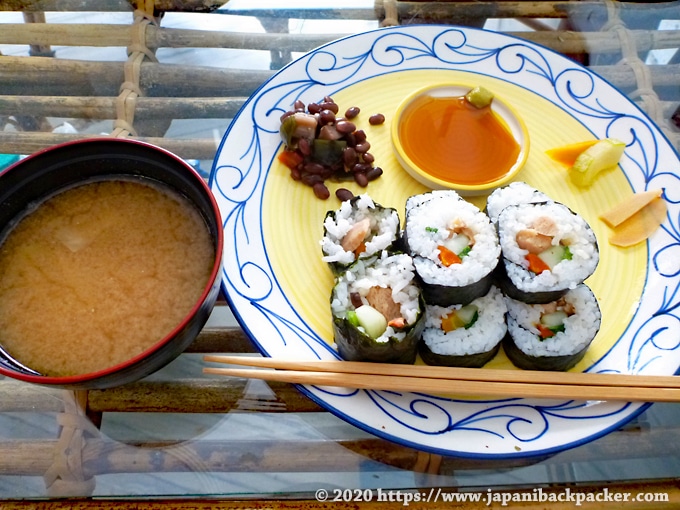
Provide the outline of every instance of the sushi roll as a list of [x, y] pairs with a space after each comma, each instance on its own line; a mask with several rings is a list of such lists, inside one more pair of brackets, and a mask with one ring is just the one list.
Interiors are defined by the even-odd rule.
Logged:
[[324, 236], [320, 242], [322, 249], [324, 262], [328, 263], [335, 275], [343, 271], [358, 259], [371, 257], [379, 253], [383, 250], [390, 249], [398, 239], [400, 231], [400, 220], [396, 209], [383, 207], [373, 201], [369, 196], [364, 194], [342, 202], [338, 210], [328, 212], [324, 220]]
[[424, 306], [419, 288], [416, 283], [412, 260], [407, 254], [391, 254], [383, 252], [378, 256], [368, 259], [360, 259], [336, 279], [331, 298], [331, 307], [335, 344], [340, 355], [345, 360], [411, 364], [415, 362], [418, 345], [424, 325]]
[[495, 356], [507, 331], [505, 319], [506, 309], [505, 299], [499, 289], [493, 286], [486, 295], [465, 306], [440, 307], [435, 305], [426, 306], [425, 326], [419, 351], [422, 359], [426, 364], [477, 368], [483, 366]]
[[546, 303], [557, 299], [581, 283], [594, 272], [599, 261], [599, 254], [595, 234], [585, 220], [562, 204], [554, 202], [512, 205], [504, 208], [498, 218], [498, 228], [502, 257], [497, 272], [497, 283], [505, 294], [515, 299], [530, 303]]
[[455, 191], [435, 191], [410, 198], [407, 202], [405, 227], [402, 240], [406, 251], [413, 257], [416, 270], [426, 303], [446, 307], [456, 304], [465, 305], [477, 298], [486, 295], [492, 284], [493, 272], [499, 260], [500, 249], [496, 232], [487, 216], [472, 204], [464, 200]]
[[589, 287], [583, 284], [571, 290], [558, 300], [547, 304], [527, 304], [506, 297], [508, 333], [503, 341], [503, 348], [510, 361], [519, 368], [531, 370], [542, 370], [565, 371], [576, 365], [584, 356], [600, 328], [601, 314], [597, 300]]
[[486, 207], [486, 212], [494, 225], [497, 224], [498, 217], [503, 209], [511, 205], [527, 204], [532, 203], [546, 203], [552, 201], [546, 194], [534, 188], [525, 182], [517, 181], [496, 189], [488, 196]]

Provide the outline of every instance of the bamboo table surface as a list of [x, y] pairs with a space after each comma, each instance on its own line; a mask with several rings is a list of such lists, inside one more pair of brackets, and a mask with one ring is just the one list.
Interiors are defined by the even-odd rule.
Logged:
[[[602, 492], [661, 495], [652, 501], [628, 501], [625, 508], [677, 508], [680, 504], [680, 405], [656, 403], [624, 426], [586, 445], [539, 457], [489, 460], [438, 456], [372, 436], [333, 416], [289, 384], [208, 377], [201, 374], [203, 353], [254, 353], [256, 348], [238, 325], [224, 300], [220, 300], [208, 324], [190, 348], [169, 366], [143, 380], [117, 388], [76, 392], [49, 389], [0, 378], [0, 508], [68, 507], [73, 508], [327, 508], [331, 507], [378, 508], [405, 506], [403, 495], [435, 490], [452, 493], [506, 494], [511, 508], [572, 508], [575, 503], [558, 499], [568, 489], [593, 496], [581, 506], [603, 509]], [[194, 164], [206, 177], [224, 132], [243, 103], [267, 79], [298, 55], [344, 35], [393, 24], [438, 23], [483, 27], [516, 35], [561, 52], [596, 71], [645, 110], [677, 149], [680, 145], [680, 2], [618, 3], [595, 1], [511, 1], [489, 2], [354, 0], [350, 2], [250, 0], [140, 1], [134, 14], [132, 2], [121, 0], [8, 0], [0, 4], [0, 155], [22, 156], [54, 144], [95, 135], [128, 136], [163, 146]], [[504, 507], [500, 499], [447, 504], [453, 508]], [[314, 494], [323, 487], [339, 501], [320, 501]], [[392, 491], [402, 499], [376, 499], [377, 491]], [[408, 507], [428, 506], [413, 501]], [[538, 489], [545, 499], [535, 500]]]

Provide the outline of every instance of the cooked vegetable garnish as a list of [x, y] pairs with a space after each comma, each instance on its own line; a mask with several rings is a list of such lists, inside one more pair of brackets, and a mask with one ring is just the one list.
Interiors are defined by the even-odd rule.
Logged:
[[631, 196], [600, 216], [603, 221], [611, 227], [616, 227], [635, 214], [655, 199], [662, 196], [663, 189], [658, 189], [635, 193]]
[[469, 91], [465, 96], [465, 99], [471, 104], [477, 108], [483, 108], [490, 105], [494, 97], [493, 93], [487, 89], [481, 86], [477, 86]]
[[[382, 175], [382, 169], [373, 165], [374, 157], [369, 151], [370, 145], [363, 130], [357, 129], [354, 120], [361, 110], [357, 107], [351, 107], [346, 110], [347, 117], [336, 117], [340, 107], [328, 95], [322, 101], [305, 106], [301, 101], [295, 101], [294, 109], [284, 113], [281, 117], [280, 134], [285, 146], [278, 159], [289, 168], [293, 179], [313, 188], [314, 194], [321, 199], [328, 199], [330, 193], [325, 183], [326, 180], [354, 180], [360, 187], [366, 187], [368, 183]], [[377, 123], [373, 120], [368, 123], [374, 125]]]
[[569, 170], [569, 174], [572, 180], [576, 185], [585, 187], [593, 183], [597, 175], [601, 172], [615, 167], [619, 162], [624, 152], [625, 147], [625, 143], [619, 140], [611, 138], [607, 138], [599, 141], [587, 149], [578, 156], [572, 166]]

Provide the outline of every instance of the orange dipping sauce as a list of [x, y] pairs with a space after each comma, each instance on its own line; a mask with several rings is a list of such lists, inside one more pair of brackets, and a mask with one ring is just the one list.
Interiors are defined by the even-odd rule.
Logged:
[[492, 182], [504, 176], [516, 162], [520, 152], [520, 146], [503, 121], [492, 110], [490, 106], [477, 108], [469, 103], [464, 97], [437, 97], [425, 95], [418, 98], [403, 111], [399, 129], [399, 137], [405, 153], [413, 163], [433, 177], [454, 184], [476, 185]]

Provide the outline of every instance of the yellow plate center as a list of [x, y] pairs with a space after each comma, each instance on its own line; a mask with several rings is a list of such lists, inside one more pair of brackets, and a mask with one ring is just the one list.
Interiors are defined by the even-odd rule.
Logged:
[[[332, 95], [342, 113], [350, 106], [359, 106], [362, 112], [352, 121], [366, 132], [376, 163], [385, 173], [365, 189], [353, 183], [328, 183], [332, 198], [324, 201], [317, 199], [310, 188], [291, 179], [288, 169], [277, 161], [272, 165], [264, 188], [262, 226], [266, 250], [279, 283], [292, 306], [312, 329], [329, 344], [333, 343], [332, 322], [329, 301], [334, 278], [322, 258], [319, 242], [323, 235], [323, 221], [327, 211], [337, 209], [340, 203], [333, 194], [338, 187], [346, 187], [356, 194], [366, 193], [383, 206], [396, 208], [403, 223], [405, 201], [409, 197], [429, 190], [410, 177], [400, 166], [392, 152], [390, 137], [390, 120], [402, 99], [425, 84], [476, 83], [503, 97], [525, 121], [531, 140], [531, 149], [525, 166], [516, 179], [530, 184], [584, 217], [595, 231], [600, 249], [600, 262], [596, 271], [587, 281], [598, 299], [602, 313], [601, 328], [586, 356], [573, 370], [582, 371], [604, 355], [624, 332], [637, 307], [643, 289], [647, 259], [647, 249], [644, 243], [634, 248], [620, 249], [607, 244], [608, 229], [598, 216], [631, 194], [630, 185], [621, 171], [609, 172], [587, 189], [576, 188], [568, 179], [567, 169], [545, 155], [547, 149], [594, 138], [589, 130], [565, 111], [530, 91], [498, 79], [459, 71], [416, 70], [390, 75], [383, 75], [351, 86]], [[513, 368], [502, 352], [486, 367], [493, 368]], [[371, 126], [367, 120], [373, 113], [383, 113], [387, 119], [383, 125]], [[486, 196], [470, 198], [481, 210], [486, 206]]]

